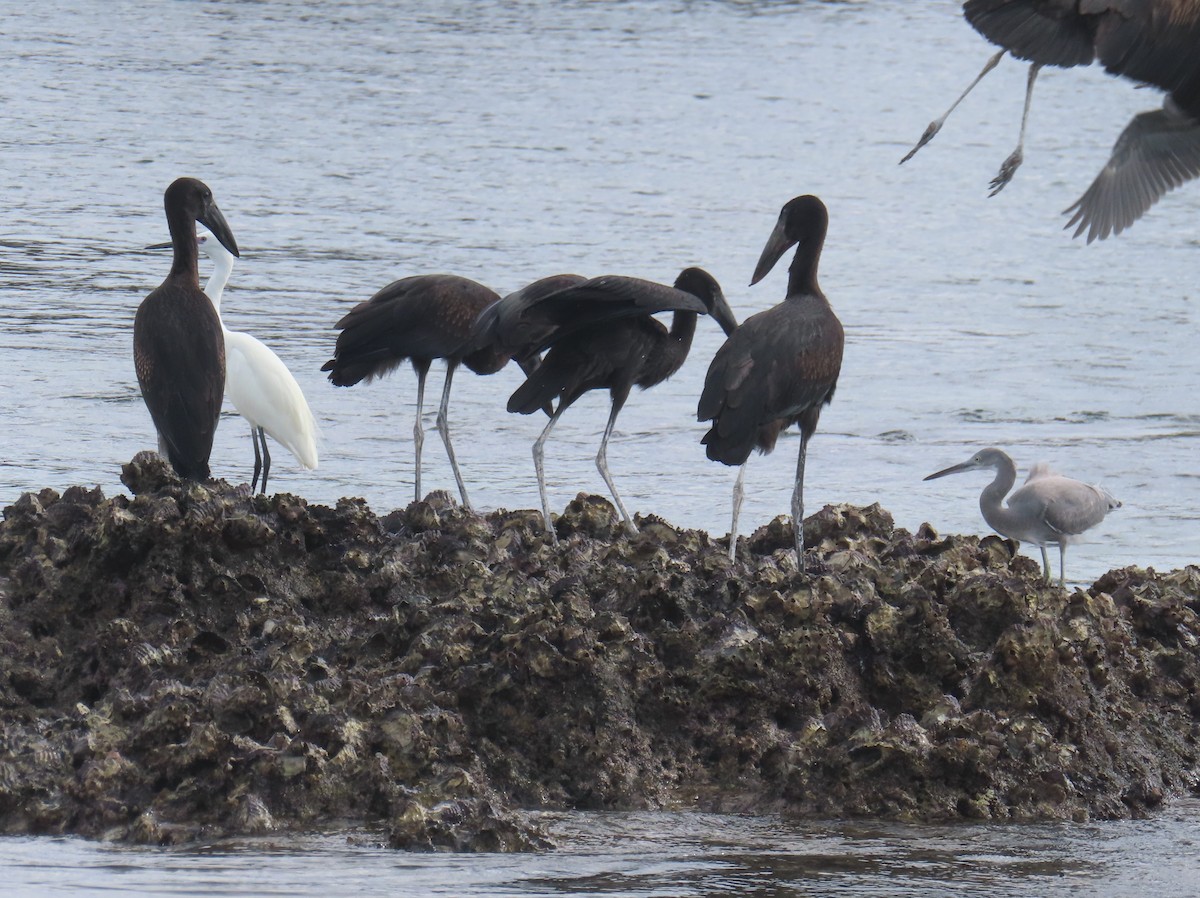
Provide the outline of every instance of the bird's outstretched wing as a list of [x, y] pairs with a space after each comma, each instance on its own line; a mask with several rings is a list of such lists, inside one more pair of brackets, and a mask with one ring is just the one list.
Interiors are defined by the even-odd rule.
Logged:
[[467, 344], [467, 352], [473, 352], [489, 347], [494, 347], [520, 357], [533, 355], [555, 325], [525, 319], [527, 310], [547, 297], [588, 280], [580, 275], [559, 274], [544, 277], [503, 297], [485, 308], [474, 322]]
[[1136, 115], [1116, 141], [1109, 161], [1084, 194], [1063, 213], [1071, 216], [1065, 228], [1075, 227], [1075, 238], [1087, 232], [1087, 243], [1119, 233], [1130, 226], [1167, 192], [1200, 175], [1200, 122], [1181, 113], [1169, 98], [1164, 108]]
[[990, 42], [1008, 50], [1010, 54], [1024, 60], [1045, 65], [1068, 67], [1090, 64], [1093, 60], [1093, 25], [1090, 19], [1074, 12], [1075, 0], [1058, 0], [1052, 3], [1045, 0], [968, 0], [964, 4], [964, 16], [973, 27]]
[[592, 278], [541, 297], [527, 305], [521, 312], [520, 319], [530, 331], [545, 334], [537, 350], [543, 350], [570, 335], [601, 322], [671, 311], [688, 311], [703, 315], [708, 311], [703, 301], [695, 295], [673, 287], [640, 278], [617, 275], [605, 275]]
[[1144, 0], [1090, 0], [1090, 4], [1115, 8], [1099, 18], [1095, 39], [1095, 53], [1109, 73], [1158, 87], [1170, 94], [1181, 109], [1193, 116], [1200, 116], [1200, 5], [1190, 0], [1161, 0], [1155, 3]]

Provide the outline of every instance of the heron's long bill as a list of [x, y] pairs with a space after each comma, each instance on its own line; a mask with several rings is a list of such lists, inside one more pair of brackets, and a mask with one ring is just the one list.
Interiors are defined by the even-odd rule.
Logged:
[[974, 469], [976, 467], [971, 460], [970, 461], [954, 465], [942, 470], [926, 476], [923, 480], [927, 481], [943, 477], [952, 474]]

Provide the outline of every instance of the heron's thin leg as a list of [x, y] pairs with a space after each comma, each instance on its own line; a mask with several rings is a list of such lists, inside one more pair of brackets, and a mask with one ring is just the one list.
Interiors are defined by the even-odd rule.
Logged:
[[415, 461], [415, 483], [414, 500], [418, 501], [422, 498], [421, 491], [421, 459], [424, 436], [422, 421], [423, 400], [426, 378], [429, 368], [429, 361], [418, 363], [415, 359], [413, 363], [418, 376], [418, 389], [416, 417], [414, 427]]
[[732, 516], [729, 540], [729, 557], [732, 562], [735, 558], [740, 510], [744, 496], [744, 484], [745, 462], [739, 468], [739, 472], [733, 489]]
[[553, 541], [557, 542], [556, 532], [553, 528], [545, 484], [543, 460], [545, 443], [551, 430], [564, 410], [562, 403], [552, 416], [541, 434], [532, 447], [533, 456], [546, 529]]
[[1023, 161], [1023, 146], [1034, 85], [1038, 73], [1041, 67], [1040, 63], [1034, 63], [1030, 65], [1024, 108], [1018, 144], [1013, 152], [1003, 163], [997, 175], [990, 183], [991, 190], [989, 196], [994, 196], [1002, 190], [1009, 182]]
[[1043, 571], [1046, 582], [1049, 583], [1051, 579], [1051, 570], [1046, 547], [1044, 545], [1040, 546], [1043, 563]]
[[804, 571], [803, 494], [803, 487], [807, 445], [808, 439], [802, 433], [801, 444], [798, 459], [795, 485], [791, 505], [798, 565], [801, 571]]
[[267, 491], [267, 483], [271, 460], [264, 427], [257, 427], [257, 435], [261, 443], [263, 458], [263, 465], [261, 490], [264, 495]]
[[916, 146], [905, 155], [899, 163], [902, 164], [910, 159], [938, 133], [948, 117], [984, 76], [996, 66], [1006, 51], [1002, 50], [989, 59], [985, 66], [979, 74], [941, 117], [931, 122], [927, 127]]
[[606, 448], [618, 414], [623, 405], [627, 394], [627, 390], [624, 396], [614, 397], [608, 421], [596, 459], [597, 467], [610, 491], [621, 514], [627, 531], [635, 535], [638, 531], [619, 494], [612, 479], [607, 465]]
[[436, 421], [436, 426], [443, 440], [456, 482], [462, 498], [464, 508], [468, 511], [472, 511], [463, 479], [458, 466], [451, 442], [448, 424], [448, 403], [453, 375], [456, 367], [456, 363], [449, 363], [448, 367], [440, 406]]
[[261, 470], [261, 455], [255, 427], [251, 424], [251, 435], [255, 458], [251, 489], [252, 495], [256, 490], [258, 481]]

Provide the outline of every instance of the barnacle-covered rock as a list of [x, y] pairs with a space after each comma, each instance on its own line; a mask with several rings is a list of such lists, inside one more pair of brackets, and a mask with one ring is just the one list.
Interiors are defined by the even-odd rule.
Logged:
[[880, 507], [827, 506], [804, 522], [808, 557], [797, 567], [790, 519], [779, 517], [742, 541], [732, 562], [722, 540], [645, 515], [629, 535], [608, 500], [581, 494], [556, 518], [557, 543], [533, 509], [473, 515], [442, 491], [378, 519], [362, 499], [343, 499], [332, 509], [286, 494], [255, 496], [243, 486], [181, 482], [155, 453], [140, 453], [122, 471], [132, 497], [78, 487], [23, 495], [5, 510], [0, 537], [0, 832], [60, 832], [160, 844], [350, 821], [383, 826], [395, 847], [423, 850], [529, 850], [549, 844], [524, 809], [679, 807], [910, 819], [1082, 819], [1145, 814], [1196, 785], [1200, 745], [1200, 571], [1112, 570], [1087, 591], [1047, 586], [1037, 565], [1006, 539], [942, 536], [927, 524], [908, 534]]

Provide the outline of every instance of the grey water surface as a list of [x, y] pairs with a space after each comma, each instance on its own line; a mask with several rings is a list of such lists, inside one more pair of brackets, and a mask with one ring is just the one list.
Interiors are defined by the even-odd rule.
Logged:
[[0, 864], [11, 896], [131, 894], [173, 896], [528, 896], [551, 895], [675, 898], [691, 896], [884, 896], [903, 898], [1034, 896], [1041, 898], [1068, 896], [1193, 896], [1199, 883], [1200, 803], [1186, 801], [1154, 820], [1083, 824], [919, 826], [863, 822], [788, 823], [777, 818], [658, 812], [545, 814], [544, 821], [562, 845], [557, 851], [517, 855], [409, 854], [381, 848], [368, 832], [336, 833], [235, 841], [180, 850], [133, 848], [68, 839], [0, 839]]
[[[922, 131], [968, 83], [991, 52], [948, 0], [631, 0], [386, 0], [138, 3], [52, 0], [7, 11], [0, 23], [0, 310], [4, 389], [0, 393], [0, 505], [29, 490], [81, 483], [120, 493], [119, 466], [156, 441], [131, 365], [131, 325], [139, 301], [165, 275], [170, 260], [143, 247], [167, 239], [161, 191], [180, 174], [210, 184], [243, 250], [223, 305], [227, 326], [260, 336], [292, 367], [323, 428], [321, 467], [307, 473], [277, 446], [271, 486], [323, 503], [360, 495], [380, 514], [411, 501], [416, 380], [409, 369], [349, 390], [331, 387], [318, 369], [332, 352], [337, 318], [391, 280], [416, 273], [458, 272], [505, 293], [547, 273], [621, 273], [670, 282], [683, 266], [702, 265], [719, 279], [740, 318], [773, 305], [785, 295], [784, 265], [753, 289], [747, 282], [781, 204], [801, 192], [821, 195], [832, 214], [820, 282], [847, 329], [841, 384], [808, 454], [807, 511], [832, 502], [881, 503], [908, 529], [928, 520], [942, 532], [987, 533], [976, 503], [986, 473], [924, 483], [922, 477], [991, 445], [1107, 487], [1125, 504], [1068, 556], [1068, 579], [1079, 586], [1125, 564], [1168, 569], [1195, 562], [1200, 535], [1200, 387], [1196, 316], [1200, 185], [1172, 192], [1125, 235], [1089, 246], [1062, 231], [1062, 211], [1088, 187], [1130, 116], [1160, 104], [1159, 95], [1093, 69], [1043, 71], [1034, 101], [1024, 166], [1000, 196], [987, 198], [987, 184], [1017, 139], [1026, 67], [1005, 59], [912, 162], [896, 164]], [[612, 894], [929, 894], [967, 884], [979, 894], [1122, 894], [1159, 875], [1168, 891], [1196, 870], [1175, 846], [1196, 836], [1194, 805], [1152, 822], [1045, 828], [797, 828], [756, 820], [697, 817], [565, 818], [570, 847], [552, 856], [514, 859], [410, 858], [325, 838], [178, 854], [43, 839], [0, 843], [0, 861], [21, 871], [18, 894], [130, 889], [168, 894], [233, 893], [242, 874], [254, 894], [536, 894], [566, 891]], [[609, 447], [609, 462], [629, 509], [723, 535], [735, 471], [705, 460], [694, 410], [706, 368], [722, 334], [703, 320], [687, 364], [670, 382], [630, 398]], [[537, 507], [530, 448], [545, 420], [504, 413], [520, 375], [513, 366], [490, 378], [459, 372], [449, 412], [459, 459], [477, 508]], [[596, 392], [565, 413], [546, 448], [551, 506], [560, 510], [577, 492], [606, 492], [593, 463], [609, 402]], [[742, 533], [788, 511], [798, 438], [749, 463]], [[246, 425], [230, 413], [218, 428], [214, 475], [246, 482], [253, 458]], [[436, 364], [426, 403], [425, 489], [454, 487], [433, 423], [443, 370]]]

